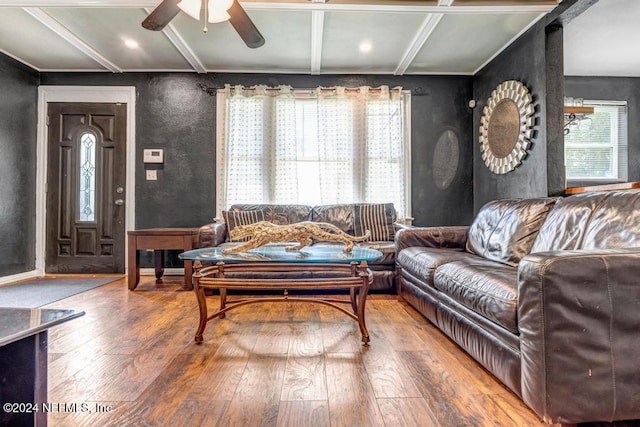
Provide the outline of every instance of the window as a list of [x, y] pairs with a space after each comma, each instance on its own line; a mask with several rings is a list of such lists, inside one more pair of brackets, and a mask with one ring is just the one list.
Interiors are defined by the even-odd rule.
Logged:
[[626, 102], [583, 100], [583, 106], [592, 106], [595, 111], [568, 126], [568, 132], [565, 136], [565, 154], [566, 176], [567, 180], [580, 181], [596, 180], [601, 181], [626, 181], [628, 164], [627, 155], [627, 106]]
[[217, 183], [217, 214], [236, 203], [325, 204], [364, 202], [369, 203], [393, 202], [400, 219], [410, 216], [409, 181], [410, 153], [408, 124], [410, 93], [399, 89], [377, 88], [320, 88], [313, 90], [293, 90], [289, 88], [226, 88], [218, 92]]
[[79, 178], [79, 195], [78, 199], [79, 207], [79, 221], [87, 222], [91, 222], [95, 221], [95, 204], [96, 182], [95, 172], [96, 158], [96, 138], [94, 134], [89, 132], [84, 132], [80, 137], [80, 151]]

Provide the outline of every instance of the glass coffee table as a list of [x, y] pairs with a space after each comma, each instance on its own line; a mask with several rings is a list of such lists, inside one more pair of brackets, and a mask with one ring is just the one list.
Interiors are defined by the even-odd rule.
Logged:
[[[221, 247], [196, 249], [179, 254], [180, 259], [193, 261], [194, 274], [192, 278], [200, 313], [199, 324], [194, 341], [199, 344], [203, 342], [203, 335], [207, 322], [215, 318], [224, 318], [226, 312], [240, 306], [253, 303], [278, 301], [311, 302], [329, 305], [357, 321], [362, 335], [362, 342], [366, 347], [370, 340], [365, 321], [365, 305], [372, 274], [368, 267], [368, 263], [382, 257], [381, 251], [356, 246], [349, 254], [342, 251], [343, 245], [317, 245], [309, 246], [297, 251], [286, 251], [286, 245], [272, 244], [241, 253], [223, 253]], [[228, 289], [241, 290], [283, 290], [283, 296], [237, 297], [229, 300], [227, 294]], [[325, 291], [330, 290], [349, 290], [349, 299], [321, 295], [309, 296], [289, 296], [289, 290]], [[218, 289], [220, 296], [219, 309], [209, 315], [205, 293], [206, 289]], [[344, 307], [343, 304], [350, 304], [350, 309]]]

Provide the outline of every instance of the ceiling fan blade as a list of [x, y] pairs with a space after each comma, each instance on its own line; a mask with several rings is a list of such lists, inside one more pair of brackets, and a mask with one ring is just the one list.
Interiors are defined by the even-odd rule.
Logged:
[[234, 0], [233, 5], [228, 10], [230, 17], [229, 21], [249, 48], [257, 48], [261, 46], [265, 43], [265, 40], [244, 9], [239, 3], [238, 0]]
[[155, 31], [160, 31], [180, 12], [180, 8], [177, 6], [178, 0], [163, 0], [148, 16], [142, 23], [142, 26], [147, 29]]

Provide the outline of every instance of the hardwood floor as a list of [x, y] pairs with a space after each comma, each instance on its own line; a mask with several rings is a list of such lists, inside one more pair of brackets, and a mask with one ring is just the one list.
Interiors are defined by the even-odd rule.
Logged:
[[[45, 307], [84, 309], [86, 315], [51, 330], [49, 334], [49, 403], [61, 403], [60, 411], [48, 414], [50, 426], [313, 426], [534, 426], [543, 424], [520, 400], [407, 304], [390, 295], [371, 295], [367, 303], [367, 323], [371, 338], [371, 347], [362, 347], [357, 323], [330, 307], [314, 304], [275, 303], [248, 305], [228, 313], [226, 319], [210, 321], [201, 346], [193, 342], [198, 317], [196, 300], [191, 291], [180, 291], [182, 277], [165, 277], [163, 283], [156, 284], [154, 277], [143, 276], [137, 289], [129, 292], [125, 278]], [[82, 402], [91, 413], [80, 411]]]

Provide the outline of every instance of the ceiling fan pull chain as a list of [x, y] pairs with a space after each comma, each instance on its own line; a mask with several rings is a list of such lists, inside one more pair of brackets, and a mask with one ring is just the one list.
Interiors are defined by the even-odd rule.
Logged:
[[204, 24], [203, 33], [205, 33], [205, 35], [208, 31], [207, 25], [208, 21], [208, 4], [207, 6], [208, 0], [202, 0], [202, 8], [204, 11]]

